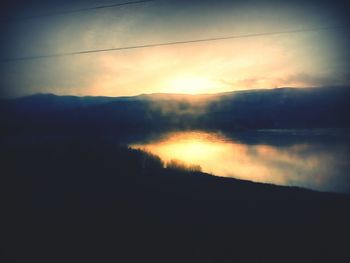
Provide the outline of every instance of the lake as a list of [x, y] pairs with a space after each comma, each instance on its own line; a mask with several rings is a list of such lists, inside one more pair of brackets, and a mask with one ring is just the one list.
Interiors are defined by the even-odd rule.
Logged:
[[316, 190], [346, 193], [350, 193], [350, 185], [349, 142], [348, 131], [328, 129], [324, 130], [265, 130], [225, 133], [218, 131], [184, 131], [166, 132], [131, 140], [129, 144], [131, 148], [141, 149], [157, 155], [165, 162], [175, 159], [190, 164], [200, 165], [203, 171], [217, 176], [230, 177], [258, 182], [269, 183], [281, 185], [305, 187]]

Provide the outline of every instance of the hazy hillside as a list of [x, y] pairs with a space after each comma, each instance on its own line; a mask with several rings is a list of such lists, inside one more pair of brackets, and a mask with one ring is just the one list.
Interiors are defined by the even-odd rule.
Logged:
[[350, 109], [350, 89], [346, 87], [324, 87], [322, 88], [282, 88], [278, 89], [241, 91], [206, 95], [156, 94], [114, 98], [108, 97], [77, 97], [71, 96], [37, 95], [4, 101], [1, 106], [1, 113], [6, 127], [10, 131], [25, 129], [38, 129], [42, 131], [60, 129], [87, 129], [91, 131], [108, 130], [118, 131], [160, 129], [206, 128], [227, 130], [267, 128], [342, 128], [349, 127], [350, 122], [347, 113]]

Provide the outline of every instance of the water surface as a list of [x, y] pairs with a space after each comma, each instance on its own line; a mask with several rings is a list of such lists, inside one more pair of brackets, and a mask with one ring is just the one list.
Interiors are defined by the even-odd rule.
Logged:
[[226, 134], [219, 132], [193, 131], [171, 132], [159, 134], [140, 140], [134, 141], [129, 144], [132, 148], [142, 149], [160, 156], [163, 161], [167, 162], [173, 159], [180, 160], [189, 164], [196, 164], [201, 166], [203, 172], [211, 173], [218, 176], [231, 177], [259, 182], [271, 183], [280, 185], [299, 186], [317, 190], [350, 193], [349, 158], [349, 148], [346, 138], [331, 130], [319, 131], [270, 130], [266, 131], [245, 132]]

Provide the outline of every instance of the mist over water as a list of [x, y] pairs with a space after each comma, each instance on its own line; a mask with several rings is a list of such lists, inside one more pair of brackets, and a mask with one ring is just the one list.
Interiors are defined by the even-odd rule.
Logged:
[[231, 177], [259, 182], [282, 185], [303, 187], [321, 191], [325, 191], [345, 193], [350, 193], [349, 158], [349, 146], [347, 136], [334, 130], [306, 130], [302, 131], [284, 130], [244, 132], [226, 134], [219, 132], [197, 131], [181, 131], [164, 133], [128, 143], [130, 147], [144, 150], [160, 156], [163, 161], [167, 162], [174, 159], [190, 164], [200, 165], [203, 172], [225, 177]]

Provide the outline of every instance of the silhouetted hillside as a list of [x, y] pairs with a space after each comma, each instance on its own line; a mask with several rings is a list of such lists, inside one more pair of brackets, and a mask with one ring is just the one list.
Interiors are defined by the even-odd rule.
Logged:
[[17, 249], [17, 261], [68, 262], [86, 261], [149, 262], [329, 262], [338, 262], [349, 258], [346, 240], [350, 233], [349, 196], [314, 192], [293, 187], [284, 187], [216, 177], [175, 167], [166, 170], [158, 157], [92, 138], [82, 139], [74, 138], [57, 142], [51, 142], [42, 140], [23, 144], [8, 144], [0, 149], [5, 181], [9, 183], [6, 192], [13, 207], [13, 235]]

